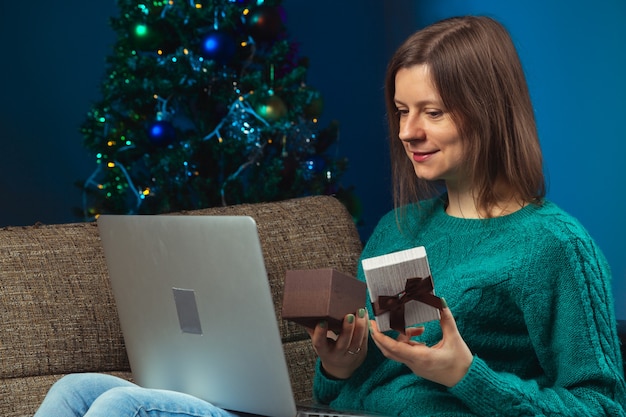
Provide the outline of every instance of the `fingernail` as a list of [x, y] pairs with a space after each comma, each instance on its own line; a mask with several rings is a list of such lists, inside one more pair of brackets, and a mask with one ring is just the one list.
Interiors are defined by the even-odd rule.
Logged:
[[365, 317], [365, 310], [364, 308], [360, 308], [358, 311], [358, 317], [361, 318]]
[[321, 328], [325, 329], [327, 327], [327, 323], [326, 321], [322, 321], [318, 324]]
[[446, 298], [441, 297], [442, 307], [442, 309], [448, 308], [448, 305], [445, 299]]
[[355, 316], [353, 314], [349, 314], [347, 317], [347, 320], [349, 324], [352, 324], [354, 322]]

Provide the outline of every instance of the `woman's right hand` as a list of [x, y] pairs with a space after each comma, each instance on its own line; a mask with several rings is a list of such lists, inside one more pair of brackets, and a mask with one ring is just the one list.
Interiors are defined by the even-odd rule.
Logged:
[[311, 337], [314, 349], [321, 360], [322, 366], [327, 376], [338, 379], [348, 379], [353, 373], [363, 362], [367, 354], [368, 322], [369, 318], [366, 309], [360, 308], [356, 314], [349, 314], [345, 316], [342, 326], [342, 330], [335, 340], [328, 337], [327, 322], [321, 322], [313, 329], [306, 329]]

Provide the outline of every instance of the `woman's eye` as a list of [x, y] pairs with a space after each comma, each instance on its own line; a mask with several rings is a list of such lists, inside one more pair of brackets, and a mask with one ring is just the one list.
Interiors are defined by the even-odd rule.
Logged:
[[402, 116], [408, 114], [408, 110], [404, 109], [396, 109], [396, 114], [399, 114], [397, 115]]
[[443, 111], [437, 110], [429, 110], [425, 112], [425, 113], [432, 118], [437, 118], [442, 116], [443, 115]]

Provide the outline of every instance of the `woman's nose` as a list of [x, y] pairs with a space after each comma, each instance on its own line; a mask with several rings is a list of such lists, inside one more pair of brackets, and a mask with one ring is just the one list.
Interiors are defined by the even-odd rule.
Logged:
[[420, 118], [412, 115], [407, 115], [406, 117], [401, 119], [399, 127], [399, 138], [402, 140], [416, 140], [425, 138], [425, 133]]

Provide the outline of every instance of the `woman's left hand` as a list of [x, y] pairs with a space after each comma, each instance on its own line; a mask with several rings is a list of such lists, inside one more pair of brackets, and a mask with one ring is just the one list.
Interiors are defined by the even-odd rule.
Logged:
[[406, 334], [401, 334], [396, 340], [379, 331], [374, 320], [370, 321], [372, 338], [383, 354], [388, 358], [405, 364], [417, 375], [437, 383], [450, 387], [456, 385], [466, 374], [473, 360], [473, 355], [459, 333], [453, 316], [449, 308], [445, 307], [441, 311], [441, 318], [440, 323], [443, 335], [442, 340], [432, 347], [428, 347], [424, 344], [411, 340], [411, 337], [421, 334], [424, 329], [420, 327], [406, 329]]

